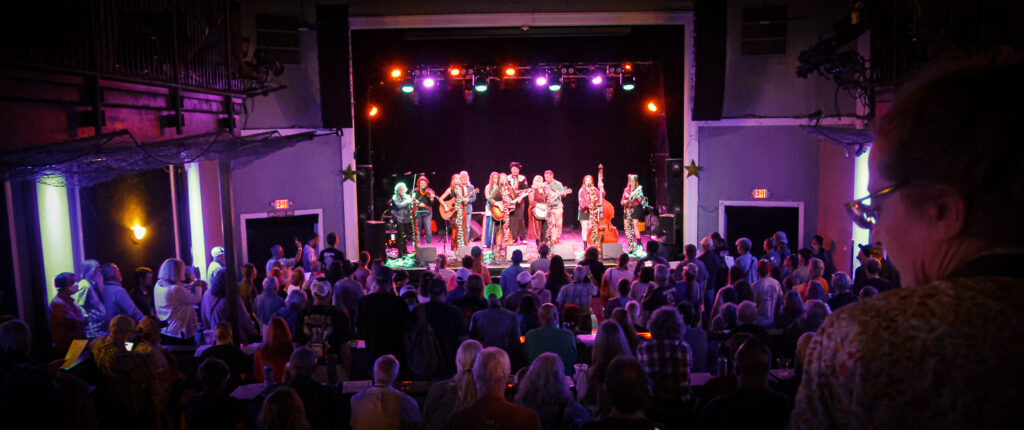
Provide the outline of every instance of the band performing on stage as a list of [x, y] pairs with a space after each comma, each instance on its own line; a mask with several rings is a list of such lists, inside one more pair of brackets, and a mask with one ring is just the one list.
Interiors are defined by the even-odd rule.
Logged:
[[[564, 198], [574, 192], [556, 179], [553, 171], [547, 170], [528, 181], [521, 173], [522, 164], [512, 161], [507, 172], [491, 172], [486, 185], [481, 189], [473, 186], [466, 171], [453, 174], [447, 187], [438, 196], [430, 186], [426, 175], [419, 175], [411, 192], [404, 182], [396, 183], [389, 205], [394, 231], [393, 243], [400, 259], [408, 253], [408, 242], [412, 241], [413, 249], [430, 245], [434, 233], [444, 234], [453, 252], [475, 240], [471, 216], [478, 194], [483, 196], [485, 204], [478, 238], [482, 246], [491, 249], [493, 261], [507, 261], [509, 247], [531, 240], [538, 247], [545, 244], [550, 247], [561, 242], [563, 226]], [[615, 215], [615, 207], [606, 198], [604, 183], [603, 165], [598, 165], [597, 181], [590, 175], [585, 176], [579, 189], [578, 220], [581, 226], [581, 240], [601, 250], [601, 243], [618, 243], [618, 232], [611, 222]], [[632, 254], [640, 250], [640, 223], [648, 203], [636, 174], [629, 174], [620, 202], [628, 247], [625, 251]], [[443, 224], [435, 226], [432, 205], [436, 201]]]

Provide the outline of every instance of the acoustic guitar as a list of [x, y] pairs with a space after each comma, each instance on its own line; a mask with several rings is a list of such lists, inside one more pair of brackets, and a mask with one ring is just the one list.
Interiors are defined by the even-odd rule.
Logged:
[[[449, 199], [445, 200], [439, 200], [439, 211], [443, 219], [450, 221], [452, 217], [456, 211], [455, 201], [457, 197], [453, 195]], [[468, 193], [465, 197], [475, 194], [479, 192], [479, 188], [475, 188]]]
[[[504, 205], [490, 205], [490, 212], [493, 219], [497, 221], [502, 221], [506, 215], [504, 209], [501, 207]], [[517, 193], [522, 193], [511, 203], [513, 206], [509, 212], [514, 212], [516, 206], [514, 205], [534, 191], [531, 189], [517, 191]]]

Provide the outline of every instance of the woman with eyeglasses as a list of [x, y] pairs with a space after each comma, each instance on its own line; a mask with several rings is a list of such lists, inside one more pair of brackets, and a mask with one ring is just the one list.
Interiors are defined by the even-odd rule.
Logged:
[[789, 425], [790, 429], [831, 428], [1013, 428], [1021, 426], [1019, 409], [1024, 378], [1024, 314], [1020, 308], [1024, 300], [1024, 247], [1024, 197], [1024, 151], [1018, 123], [1024, 115], [1024, 61], [1004, 55], [952, 65], [931, 74], [903, 96], [879, 122], [876, 139], [869, 155], [870, 196], [846, 204], [856, 224], [872, 230], [871, 242], [882, 242], [892, 263], [901, 269], [903, 286], [846, 306], [825, 320], [808, 348], [802, 382]]

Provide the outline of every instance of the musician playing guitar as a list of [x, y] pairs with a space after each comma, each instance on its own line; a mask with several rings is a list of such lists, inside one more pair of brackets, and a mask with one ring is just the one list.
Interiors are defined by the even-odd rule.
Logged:
[[623, 208], [625, 230], [629, 246], [627, 252], [631, 254], [637, 252], [640, 248], [639, 221], [642, 217], [642, 209], [646, 204], [646, 199], [643, 193], [642, 186], [638, 184], [638, 178], [636, 174], [629, 174], [627, 178], [627, 185], [624, 190], [621, 201]]
[[514, 241], [511, 231], [511, 213], [515, 211], [518, 203], [529, 195], [530, 190], [519, 191], [511, 186], [508, 175], [502, 173], [499, 177], [497, 190], [493, 190], [488, 199], [491, 204], [491, 211], [495, 226], [495, 239], [492, 245], [494, 261], [504, 261], [508, 247], [512, 245]]
[[549, 205], [548, 222], [549, 237], [551, 244], [558, 244], [562, 232], [563, 216], [563, 210], [562, 197], [572, 193], [571, 189], [567, 188], [560, 182], [554, 179], [553, 173], [550, 169], [544, 172], [544, 177], [547, 188], [546, 191]]
[[442, 217], [449, 221], [449, 231], [452, 235], [452, 250], [458, 250], [460, 246], [465, 246], [468, 242], [466, 238], [464, 226], [468, 219], [466, 211], [466, 190], [463, 185], [461, 175], [458, 173], [452, 175], [450, 185], [439, 198], [440, 200]]
[[[417, 181], [417, 185], [410, 194], [413, 199], [416, 207], [414, 215], [412, 219], [414, 250], [421, 246], [429, 246], [432, 239], [431, 225], [432, 221], [432, 203], [436, 196], [433, 190], [428, 187], [429, 182], [426, 176], [420, 176]], [[425, 239], [421, 245], [421, 234], [423, 234]], [[420, 232], [425, 229], [425, 233]]]

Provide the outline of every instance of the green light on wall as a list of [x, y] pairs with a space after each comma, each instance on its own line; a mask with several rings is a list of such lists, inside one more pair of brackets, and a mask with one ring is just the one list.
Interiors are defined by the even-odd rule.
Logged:
[[56, 293], [53, 284], [54, 277], [63, 272], [75, 272], [72, 251], [72, 241], [68, 197], [66, 188], [37, 183], [37, 197], [45, 281], [48, 305]]

